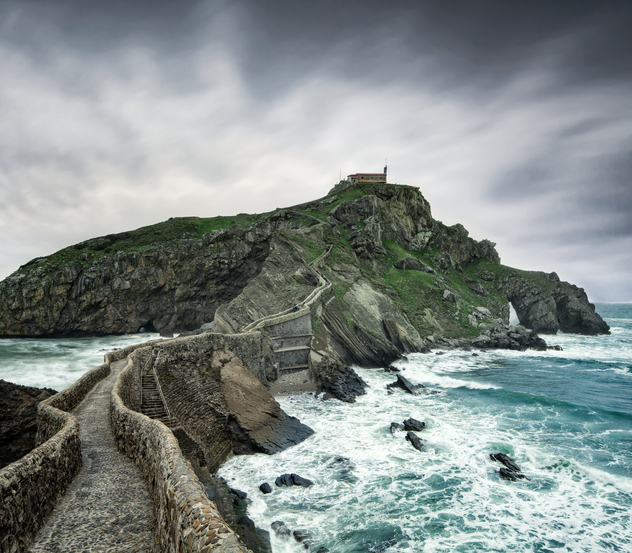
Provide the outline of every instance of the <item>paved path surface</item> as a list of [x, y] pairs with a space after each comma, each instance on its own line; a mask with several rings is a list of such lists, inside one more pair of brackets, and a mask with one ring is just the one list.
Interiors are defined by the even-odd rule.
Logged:
[[125, 360], [112, 365], [111, 374], [96, 385], [74, 412], [80, 423], [80, 436], [82, 444], [83, 466], [64, 497], [60, 500], [44, 528], [40, 531], [29, 551], [33, 553], [98, 553], [104, 552], [129, 553], [149, 553], [153, 551], [155, 521], [152, 504], [147, 487], [139, 470], [128, 458], [118, 451], [110, 429], [110, 395], [116, 376], [126, 364]]

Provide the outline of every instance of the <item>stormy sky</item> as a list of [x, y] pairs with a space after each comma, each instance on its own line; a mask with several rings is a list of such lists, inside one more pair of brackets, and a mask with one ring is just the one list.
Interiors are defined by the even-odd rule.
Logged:
[[266, 211], [324, 196], [342, 175], [381, 170], [387, 158], [390, 182], [417, 185], [431, 204], [434, 217], [448, 224], [462, 223], [474, 238], [495, 241], [503, 263], [528, 270], [556, 271], [560, 277], [586, 288], [591, 301], [632, 301], [632, 3], [628, 1], [422, 1], [170, 1], [0, 0], [0, 279], [30, 259], [95, 236], [128, 230], [177, 216], [209, 216]]

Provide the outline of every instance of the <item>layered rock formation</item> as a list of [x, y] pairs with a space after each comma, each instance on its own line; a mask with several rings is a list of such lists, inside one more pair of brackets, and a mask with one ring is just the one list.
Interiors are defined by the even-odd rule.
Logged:
[[264, 215], [208, 219], [176, 219], [132, 232], [87, 241], [48, 257], [34, 260], [0, 283], [0, 336], [53, 336], [115, 334], [145, 329], [166, 332], [203, 329], [228, 333], [240, 332], [252, 322], [302, 303], [324, 278], [332, 285], [310, 306], [314, 331], [313, 349], [344, 364], [383, 367], [402, 354], [427, 348], [429, 335], [471, 340], [509, 322], [509, 302], [514, 306], [522, 325], [538, 332], [606, 333], [609, 329], [590, 304], [584, 291], [549, 274], [520, 271], [502, 265], [492, 242], [473, 240], [461, 224], [449, 227], [433, 219], [429, 205], [418, 190], [408, 186], [376, 184], [353, 185], [343, 180], [324, 198]]
[[171, 349], [165, 349], [156, 364], [163, 392], [172, 415], [188, 436], [202, 448], [209, 471], [213, 473], [230, 454], [275, 453], [302, 441], [314, 432], [297, 419], [286, 414], [262, 383], [232, 351], [221, 347], [221, 340], [206, 342], [195, 337], [196, 342], [186, 341], [173, 345]]

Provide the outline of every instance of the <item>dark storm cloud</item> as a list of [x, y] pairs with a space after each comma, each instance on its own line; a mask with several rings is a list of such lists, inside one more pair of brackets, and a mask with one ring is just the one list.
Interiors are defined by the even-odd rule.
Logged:
[[627, 2], [404, 1], [400, 2], [316, 1], [87, 2], [76, 0], [0, 2], [0, 231], [5, 237], [0, 262], [3, 277], [28, 259], [95, 235], [125, 230], [179, 215], [210, 215], [267, 210], [324, 195], [341, 173], [378, 169], [387, 156], [393, 181], [419, 185], [432, 204], [434, 216], [449, 224], [463, 222], [475, 238], [496, 240], [503, 260], [517, 267], [558, 271], [562, 278], [593, 287], [588, 292], [599, 299], [632, 299], [630, 242], [632, 119], [632, 50], [629, 37], [632, 10]]

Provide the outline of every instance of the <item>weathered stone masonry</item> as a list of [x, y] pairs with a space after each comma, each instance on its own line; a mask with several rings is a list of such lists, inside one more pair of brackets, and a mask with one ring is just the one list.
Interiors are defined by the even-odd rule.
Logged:
[[[135, 349], [129, 356], [128, 364], [118, 377], [112, 392], [111, 416], [113, 432], [118, 446], [140, 469], [148, 484], [153, 501], [157, 521], [156, 540], [163, 553], [208, 553], [212, 552], [231, 553], [244, 553], [250, 551], [240, 543], [235, 533], [226, 525], [215, 506], [208, 498], [192, 467], [183, 457], [176, 438], [165, 425], [136, 411], [140, 403], [140, 374], [151, 355], [151, 346]], [[113, 353], [111, 361], [122, 358], [126, 351]]]
[[23, 457], [0, 470], [0, 552], [5, 553], [18, 553], [26, 550], [54, 508], [59, 498], [63, 495], [81, 467], [81, 446], [79, 438], [79, 425], [76, 418], [69, 412], [76, 407], [96, 384], [110, 373], [110, 365], [104, 364], [88, 372], [67, 389], [38, 404], [38, 432], [37, 441], [40, 445]]

